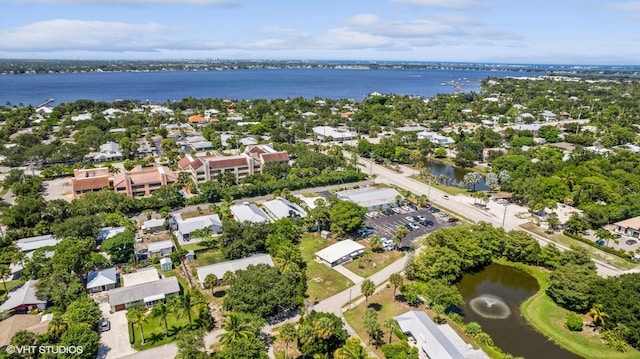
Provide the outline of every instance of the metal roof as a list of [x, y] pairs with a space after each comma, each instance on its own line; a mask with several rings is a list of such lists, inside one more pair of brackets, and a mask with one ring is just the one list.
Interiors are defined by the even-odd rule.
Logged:
[[166, 278], [151, 282], [139, 284], [133, 286], [121, 287], [108, 291], [109, 301], [110, 305], [113, 306], [145, 300], [143, 299], [161, 295], [168, 295], [180, 292], [179, 282], [175, 276]]
[[224, 274], [228, 271], [234, 272], [246, 269], [249, 265], [266, 264], [274, 266], [273, 260], [269, 254], [258, 254], [249, 257], [228, 261], [206, 266], [196, 268], [199, 282], [202, 284], [208, 274], [214, 274], [219, 280], [223, 278]]
[[352, 240], [348, 239], [346, 240], [340, 241], [315, 253], [316, 256], [329, 263], [333, 263], [339, 260], [344, 257], [348, 256], [359, 251], [364, 250], [364, 246]]

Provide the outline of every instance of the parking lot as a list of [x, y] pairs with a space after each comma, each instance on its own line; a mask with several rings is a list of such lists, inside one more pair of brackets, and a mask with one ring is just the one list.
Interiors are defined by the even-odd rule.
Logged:
[[[377, 211], [368, 213], [365, 219], [367, 227], [372, 228], [374, 232], [370, 235], [376, 235], [383, 238], [392, 239], [395, 235], [397, 227], [413, 224], [413, 228], [408, 230], [407, 236], [403, 238], [401, 246], [410, 246], [415, 239], [442, 227], [448, 227], [457, 223], [448, 222], [450, 217], [442, 212], [431, 213], [429, 209], [405, 206], [395, 208], [385, 211]], [[420, 224], [421, 221], [416, 219], [410, 220], [406, 217], [424, 217], [425, 221], [431, 221], [434, 225], [428, 225]]]

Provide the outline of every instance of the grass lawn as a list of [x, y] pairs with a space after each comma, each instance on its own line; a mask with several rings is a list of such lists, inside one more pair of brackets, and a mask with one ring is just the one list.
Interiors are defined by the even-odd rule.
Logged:
[[208, 250], [195, 252], [196, 256], [195, 260], [188, 262], [190, 267], [193, 268], [217, 263], [225, 261], [225, 259], [220, 249], [210, 249]]
[[354, 285], [354, 283], [350, 280], [331, 268], [315, 261], [315, 252], [335, 242], [326, 240], [312, 234], [307, 233], [302, 236], [300, 246], [303, 259], [307, 266], [306, 270], [307, 280], [307, 294], [309, 298], [314, 299], [322, 300], [332, 296]]
[[[601, 340], [599, 335], [590, 327], [586, 325], [582, 332], [571, 332], [564, 325], [565, 318], [570, 312], [554, 303], [545, 293], [549, 272], [543, 269], [533, 267], [516, 265], [520, 268], [528, 272], [538, 279], [541, 287], [541, 291], [521, 304], [521, 312], [533, 328], [552, 340], [558, 345], [570, 351], [583, 358], [640, 359], [640, 352], [630, 347], [623, 353], [611, 349]], [[591, 320], [582, 314], [583, 321], [588, 324]]]
[[631, 263], [620, 257], [599, 250], [589, 245], [568, 237], [564, 235], [560, 232], [556, 232], [552, 234], [547, 234], [543, 228], [532, 223], [526, 223], [519, 226], [524, 229], [568, 247], [581, 247], [586, 249], [591, 256], [597, 259], [621, 269], [631, 269], [637, 266], [637, 264]]
[[210, 249], [201, 242], [197, 242], [199, 243], [195, 243], [183, 244], [179, 247], [187, 251], [192, 251], [196, 252], [201, 251], [205, 251]]
[[191, 218], [215, 214], [216, 212], [209, 208], [202, 206], [198, 212], [198, 210], [189, 212], [186, 212], [180, 213], [180, 217], [184, 220], [190, 218]]
[[[378, 322], [384, 333], [383, 338], [383, 344], [389, 343], [389, 332], [384, 328], [383, 324], [385, 320], [402, 314], [410, 310], [424, 310], [424, 307], [409, 307], [406, 303], [399, 301], [393, 301], [393, 286], [382, 290], [369, 297], [367, 305], [363, 302], [356, 306], [351, 308], [351, 310], [344, 312], [344, 316], [347, 321], [365, 343], [368, 350], [375, 352], [379, 358], [385, 358], [380, 348], [376, 348], [373, 344], [368, 344], [369, 338], [364, 325], [365, 312], [367, 307], [371, 307], [377, 310], [378, 314]], [[400, 344], [402, 341], [393, 334], [391, 344]], [[396, 294], [400, 294], [398, 289]]]
[[425, 184], [429, 185], [450, 195], [466, 194], [471, 192], [466, 189], [457, 187], [448, 186], [440, 184], [433, 180], [430, 181], [426, 178], [422, 177], [418, 175], [410, 177], [414, 179]]
[[364, 240], [358, 242], [365, 246], [365, 251], [370, 252], [370, 259], [365, 262], [360, 258], [344, 265], [344, 267], [356, 274], [364, 278], [368, 277], [382, 269], [404, 255], [404, 252], [394, 250], [390, 251], [372, 252], [369, 241]]
[[[145, 340], [145, 344], [141, 346], [141, 335], [139, 326], [136, 325], [133, 332], [131, 324], [128, 325], [129, 329], [129, 338], [131, 343], [133, 337], [135, 337], [134, 349], [139, 350], [144, 350], [159, 346], [173, 341], [176, 334], [182, 330], [188, 330], [189, 321], [187, 316], [177, 319], [171, 315], [167, 318], [167, 322], [169, 330], [169, 337], [165, 337], [165, 331], [164, 322], [157, 318], [149, 318], [143, 325]], [[192, 315], [193, 319], [197, 316]]]

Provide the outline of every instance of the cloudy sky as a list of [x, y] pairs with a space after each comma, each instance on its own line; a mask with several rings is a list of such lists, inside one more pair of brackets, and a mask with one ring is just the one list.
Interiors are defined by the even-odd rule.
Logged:
[[0, 0], [0, 58], [66, 59], [301, 59], [443, 61], [531, 63], [600, 64], [640, 64], [640, 1], [571, 0], [223, 0]]

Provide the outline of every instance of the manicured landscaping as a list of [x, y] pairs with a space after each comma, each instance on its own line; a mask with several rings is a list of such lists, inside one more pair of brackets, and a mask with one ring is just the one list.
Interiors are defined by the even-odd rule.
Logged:
[[567, 329], [564, 324], [564, 320], [570, 312], [554, 303], [545, 293], [549, 272], [543, 269], [519, 264], [514, 265], [519, 268], [526, 271], [539, 280], [541, 291], [521, 304], [521, 312], [531, 326], [560, 346], [584, 358], [609, 358], [614, 359], [619, 358], [640, 359], [640, 352], [630, 347], [624, 353], [613, 350], [602, 341], [598, 333], [589, 326], [590, 320], [585, 316], [581, 316], [586, 324], [582, 332], [573, 332]]
[[185, 316], [177, 319], [171, 314], [167, 319], [167, 323], [169, 330], [169, 336], [165, 338], [165, 331], [164, 322], [158, 318], [148, 318], [146, 322], [143, 324], [143, 328], [145, 339], [145, 344], [141, 345], [141, 335], [139, 326], [136, 325], [134, 329], [129, 322], [129, 335], [130, 343], [135, 336], [135, 341], [133, 345], [134, 349], [139, 350], [144, 350], [163, 345], [173, 341], [176, 334], [183, 330], [188, 330], [189, 324], [189, 319]]
[[404, 252], [394, 250], [388, 251], [372, 252], [369, 241], [363, 240], [358, 242], [365, 246], [365, 251], [369, 253], [369, 258], [360, 258], [344, 265], [345, 268], [362, 277], [366, 278], [379, 271], [403, 256], [404, 256]]
[[322, 300], [332, 296], [354, 285], [354, 283], [350, 280], [331, 268], [315, 261], [315, 253], [333, 243], [334, 241], [325, 240], [315, 235], [306, 233], [302, 236], [300, 246], [303, 259], [306, 263], [307, 289], [307, 294], [310, 299]]

